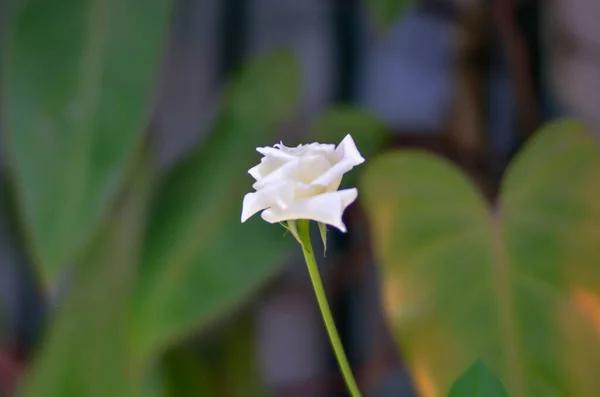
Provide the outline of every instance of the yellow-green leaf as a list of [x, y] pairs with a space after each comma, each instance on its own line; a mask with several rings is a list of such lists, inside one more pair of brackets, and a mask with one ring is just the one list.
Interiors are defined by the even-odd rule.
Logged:
[[600, 378], [597, 373], [600, 363], [600, 220], [600, 148], [592, 135], [578, 122], [566, 120], [547, 125], [523, 150], [508, 170], [498, 206], [491, 210], [481, 194], [462, 172], [446, 161], [432, 155], [414, 151], [403, 151], [387, 154], [373, 162], [363, 175], [360, 188], [374, 229], [374, 244], [383, 268], [385, 307], [399, 344], [409, 363], [423, 396], [443, 396], [463, 369], [480, 356], [500, 378], [512, 397], [546, 396], [585, 397], [600, 394]]

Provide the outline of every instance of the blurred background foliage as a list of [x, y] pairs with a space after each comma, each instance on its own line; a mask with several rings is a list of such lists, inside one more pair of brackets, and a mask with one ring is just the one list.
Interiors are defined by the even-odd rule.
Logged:
[[327, 258], [318, 258], [329, 298], [358, 383], [366, 396], [541, 396], [600, 396], [600, 231], [600, 148], [597, 141], [600, 68], [593, 49], [600, 44], [596, 1], [478, 0], [120, 0], [0, 0], [0, 395], [43, 397], [94, 396], [186, 397], [343, 396], [346, 392], [330, 350], [299, 249], [283, 228], [253, 219], [242, 225], [239, 220], [243, 195], [252, 188], [246, 171], [260, 159], [254, 148], [275, 143], [336, 142], [351, 133], [367, 163], [347, 175], [342, 186], [359, 186], [359, 201], [345, 213], [350, 234], [331, 232]]

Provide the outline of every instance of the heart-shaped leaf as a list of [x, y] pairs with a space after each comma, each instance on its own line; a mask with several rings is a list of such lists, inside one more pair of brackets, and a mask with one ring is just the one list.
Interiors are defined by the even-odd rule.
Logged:
[[454, 382], [447, 397], [508, 397], [502, 384], [496, 376], [478, 359], [461, 377]]
[[136, 298], [135, 318], [137, 351], [143, 357], [154, 354], [177, 338], [208, 325], [245, 297], [277, 269], [289, 248], [295, 243], [292, 239], [282, 239], [283, 229], [266, 223], [259, 218], [240, 224], [240, 217], [243, 195], [251, 190], [251, 178], [246, 171], [259, 160], [255, 147], [273, 143], [277, 126], [290, 116], [297, 103], [299, 90], [299, 67], [290, 53], [277, 51], [262, 57], [249, 65], [234, 82], [227, 94], [224, 105], [207, 142], [182, 162], [166, 176], [154, 202], [143, 255], [143, 266]]
[[361, 190], [374, 230], [374, 242], [378, 258], [382, 262], [386, 309], [402, 351], [408, 359], [416, 381], [425, 396], [442, 396], [463, 369], [480, 356], [500, 378], [512, 397], [600, 395], [600, 322], [600, 188], [600, 150], [596, 141], [583, 125], [573, 121], [550, 123], [523, 150], [508, 170], [498, 207], [490, 209], [482, 196], [463, 174], [448, 162], [430, 154], [412, 151], [403, 151], [387, 154], [373, 162], [362, 176]]
[[107, 211], [127, 168], [131, 166], [132, 155], [139, 145], [154, 87], [169, 13], [170, 0], [67, 0], [56, 2], [41, 0], [15, 1], [8, 20], [2, 67], [2, 98], [6, 109], [7, 147], [29, 238], [44, 281], [49, 284], [64, 267], [77, 259], [76, 255], [83, 249], [102, 216]]

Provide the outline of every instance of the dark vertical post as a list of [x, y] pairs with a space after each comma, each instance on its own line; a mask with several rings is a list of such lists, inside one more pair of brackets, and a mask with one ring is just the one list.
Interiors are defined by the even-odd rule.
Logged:
[[219, 64], [218, 68], [220, 81], [223, 82], [229, 77], [230, 73], [240, 67], [244, 57], [244, 53], [246, 42], [244, 39], [247, 26], [247, 17], [248, 5], [246, 0], [222, 0], [219, 33]]

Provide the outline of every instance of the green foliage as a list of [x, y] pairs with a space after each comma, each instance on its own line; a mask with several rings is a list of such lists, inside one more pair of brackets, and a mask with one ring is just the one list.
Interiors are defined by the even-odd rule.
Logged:
[[600, 150], [596, 141], [582, 124], [568, 120], [551, 124], [542, 130], [518, 156], [508, 170], [499, 203], [492, 210], [464, 175], [449, 163], [430, 154], [414, 151], [400, 151], [384, 155], [370, 164], [362, 177], [360, 187], [374, 230], [374, 245], [382, 263], [386, 311], [398, 342], [413, 370], [417, 384], [431, 395], [442, 394], [459, 375], [458, 371], [480, 357], [501, 377], [511, 396], [592, 396], [600, 392], [600, 380], [595, 369], [600, 367], [600, 352], [598, 320], [600, 313], [600, 274], [597, 261], [600, 255]]
[[220, 327], [217, 333], [202, 339], [200, 348], [195, 350], [189, 346], [181, 347], [172, 350], [166, 354], [163, 363], [164, 378], [167, 390], [165, 397], [196, 396], [244, 397], [248, 396], [259, 397], [268, 395], [260, 381], [257, 372], [256, 354], [251, 321], [244, 315], [224, 328]]
[[49, 285], [63, 268], [75, 261], [98, 226], [100, 218], [107, 213], [142, 136], [161, 55], [170, 1], [166, 0], [133, 1], [65, 0], [59, 4], [43, 0], [15, 1], [8, 19], [2, 69], [2, 97], [5, 107], [8, 151], [29, 240], [43, 281]]
[[[28, 247], [46, 288], [68, 269], [71, 281], [65, 298], [50, 316], [44, 340], [18, 392], [25, 397], [115, 396], [169, 397], [193, 395], [230, 397], [267, 395], [258, 379], [250, 324], [245, 317], [221, 328], [214, 326], [274, 274], [296, 241], [282, 236], [282, 229], [254, 218], [242, 225], [239, 220], [243, 196], [253, 183], [245, 171], [260, 159], [254, 147], [274, 143], [276, 129], [291, 115], [297, 104], [300, 88], [299, 66], [288, 52], [277, 51], [254, 60], [231, 82], [208, 140], [155, 182], [151, 156], [142, 146], [170, 9], [169, 0], [132, 1], [66, 0], [59, 4], [40, 0], [14, 2], [8, 21], [2, 62], [2, 100], [6, 131], [6, 149]], [[498, 205], [491, 209], [465, 176], [452, 165], [432, 155], [414, 151], [393, 152], [371, 160], [386, 144], [389, 136], [384, 125], [365, 110], [341, 105], [325, 111], [311, 126], [313, 140], [338, 143], [350, 133], [368, 162], [366, 171], [353, 171], [341, 187], [355, 186], [357, 172], [361, 173], [360, 191], [373, 227], [376, 252], [382, 262], [386, 312], [420, 389], [425, 396], [438, 396], [450, 390], [450, 396], [507, 396], [499, 380], [479, 360], [453, 384], [460, 372], [480, 356], [514, 396], [599, 396], [600, 335], [600, 227], [600, 149], [583, 125], [569, 120], [551, 124], [535, 137], [509, 168]], [[410, 2], [406, 0], [375, 0], [367, 3], [378, 27], [388, 28]], [[186, 338], [200, 332], [200, 348]]]
[[[163, 352], [181, 337], [206, 328], [236, 305], [276, 270], [293, 242], [282, 239], [281, 230], [256, 219], [242, 225], [239, 219], [243, 194], [250, 189], [251, 179], [245, 172], [259, 159], [253, 148], [274, 140], [274, 133], [295, 108], [299, 94], [299, 66], [289, 53], [281, 51], [263, 56], [245, 68], [228, 89], [220, 115], [207, 141], [182, 161], [150, 190], [151, 171], [146, 167], [129, 176], [127, 189], [120, 183], [134, 158], [138, 156], [146, 107], [151, 95], [168, 5], [154, 0], [144, 4], [85, 2], [52, 8], [37, 1], [27, 2], [15, 11], [4, 76], [9, 83], [3, 93], [9, 115], [8, 147], [20, 195], [23, 213], [44, 280], [49, 284], [67, 264], [73, 264], [67, 296], [53, 314], [39, 353], [20, 390], [22, 396], [160, 396], [168, 392], [152, 371]], [[227, 346], [228, 360], [252, 363], [239, 342]], [[240, 372], [239, 363], [230, 375], [246, 388], [253, 374]], [[42, 78], [41, 65], [57, 73], [56, 79]], [[138, 5], [144, 18], [129, 19]], [[51, 30], [47, 38], [36, 29]]]
[[134, 286], [146, 209], [146, 204], [151, 181], [148, 162], [143, 160], [131, 181], [131, 185], [119, 200], [109, 222], [74, 270], [70, 282], [72, 287], [54, 315], [41, 350], [25, 380], [20, 395], [26, 397], [107, 397], [126, 397], [136, 395], [137, 375], [130, 365], [128, 325], [128, 308], [126, 304]]
[[371, 15], [371, 19], [376, 28], [380, 30], [386, 30], [390, 28], [414, 2], [414, 0], [367, 0], [366, 3], [368, 10]]
[[256, 218], [242, 225], [240, 217], [243, 194], [251, 190], [251, 179], [245, 172], [260, 158], [253, 148], [274, 140], [274, 129], [289, 117], [297, 102], [299, 90], [299, 66], [288, 52], [274, 52], [249, 65], [231, 86], [221, 112], [208, 141], [174, 168], [164, 179], [153, 203], [143, 256], [143, 267], [137, 290], [134, 311], [136, 349], [139, 355], [146, 358], [162, 350], [179, 337], [201, 329], [236, 305], [275, 271], [294, 241], [282, 238], [282, 230]]
[[506, 391], [498, 378], [478, 359], [461, 377], [454, 382], [447, 397], [507, 397]]

